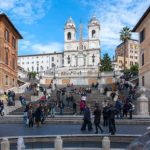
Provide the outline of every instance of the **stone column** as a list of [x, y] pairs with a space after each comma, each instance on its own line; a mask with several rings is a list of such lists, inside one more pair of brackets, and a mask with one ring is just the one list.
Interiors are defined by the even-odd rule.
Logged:
[[110, 150], [110, 141], [109, 137], [104, 137], [102, 141], [102, 150]]
[[55, 140], [55, 150], [63, 150], [63, 142], [60, 136], [57, 136]]
[[25, 150], [25, 148], [24, 141], [22, 137], [19, 137], [17, 143], [17, 150]]
[[3, 138], [1, 142], [1, 150], [10, 150], [10, 144], [7, 138]]
[[145, 88], [143, 87], [139, 90], [140, 96], [137, 100], [137, 108], [136, 109], [137, 115], [144, 116], [149, 116], [149, 101], [147, 97], [145, 95]]

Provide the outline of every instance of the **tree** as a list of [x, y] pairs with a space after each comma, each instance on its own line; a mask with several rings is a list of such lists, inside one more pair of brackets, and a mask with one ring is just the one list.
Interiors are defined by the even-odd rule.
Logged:
[[105, 53], [102, 60], [101, 61], [100, 71], [103, 72], [108, 71], [112, 71], [111, 59], [108, 54], [109, 53]]
[[131, 30], [127, 27], [125, 27], [121, 30], [120, 35], [120, 40], [123, 41], [124, 45], [124, 51], [123, 49], [124, 53], [123, 55], [124, 57], [124, 73], [125, 71], [126, 67], [125, 69], [126, 59], [126, 44], [127, 40], [131, 39]]
[[139, 68], [138, 64], [134, 64], [136, 65], [132, 65], [130, 69], [130, 72], [134, 75], [138, 75]]
[[28, 73], [29, 79], [33, 78], [34, 79], [36, 77], [37, 73], [35, 72], [30, 72]]

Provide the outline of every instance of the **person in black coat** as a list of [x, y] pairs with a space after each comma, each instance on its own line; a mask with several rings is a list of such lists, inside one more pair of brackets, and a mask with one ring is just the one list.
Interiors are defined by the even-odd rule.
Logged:
[[101, 110], [100, 110], [99, 106], [96, 106], [95, 110], [94, 111], [94, 121], [96, 132], [95, 132], [97, 135], [98, 131], [98, 127], [100, 130], [102, 134], [103, 132], [103, 130], [100, 125], [101, 114]]
[[114, 135], [116, 131], [115, 120], [115, 116], [118, 112], [116, 108], [111, 104], [110, 105], [107, 112], [108, 113], [109, 127], [109, 132], [113, 135]]
[[103, 126], [106, 127], [108, 126], [108, 116], [107, 109], [108, 111], [108, 106], [105, 106], [103, 109]]
[[42, 113], [41, 109], [40, 104], [37, 104], [37, 106], [34, 116], [35, 114], [35, 122], [37, 127], [40, 127], [41, 117]]
[[89, 107], [85, 106], [85, 107], [83, 111], [83, 115], [84, 115], [83, 119], [83, 123], [81, 129], [81, 131], [85, 131], [86, 129], [87, 124], [88, 126], [88, 131], [91, 131], [92, 129], [91, 116], [90, 110]]

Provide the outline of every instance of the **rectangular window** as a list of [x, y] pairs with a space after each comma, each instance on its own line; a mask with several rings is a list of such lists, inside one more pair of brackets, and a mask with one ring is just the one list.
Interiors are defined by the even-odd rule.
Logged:
[[55, 64], [53, 62], [51, 66], [54, 67], [55, 67]]
[[15, 50], [16, 46], [16, 40], [13, 36], [12, 38], [12, 46]]
[[5, 39], [8, 43], [9, 41], [9, 32], [6, 28], [5, 33]]
[[144, 64], [144, 52], [142, 55], [142, 67]]
[[143, 75], [142, 77], [142, 86], [146, 85], [145, 84], [145, 80]]
[[8, 77], [9, 76], [5, 75], [5, 85], [8, 85]]
[[15, 71], [15, 56], [12, 56], [12, 67]]
[[54, 61], [54, 57], [52, 57], [52, 61]]
[[130, 49], [133, 49], [133, 44], [130, 44]]
[[130, 61], [130, 65], [133, 65], [133, 63], [134, 62]]
[[8, 50], [9, 49], [5, 48], [5, 64], [9, 65], [8, 64], [9, 61], [8, 60]]
[[145, 29], [143, 29], [140, 33], [140, 43], [142, 43], [144, 41], [145, 37]]

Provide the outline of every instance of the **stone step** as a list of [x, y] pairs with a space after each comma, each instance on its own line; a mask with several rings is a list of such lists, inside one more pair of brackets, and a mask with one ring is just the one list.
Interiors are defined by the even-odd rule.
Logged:
[[[101, 148], [93, 148], [95, 147], [87, 148], [89, 147], [85, 148], [81, 148], [75, 147], [77, 148], [73, 148], [69, 147], [71, 148], [63, 148], [63, 150], [104, 150]], [[25, 149], [28, 150], [56, 150], [53, 148], [39, 148], [37, 149]], [[124, 150], [126, 149], [116, 148], [112, 148], [109, 150]]]

